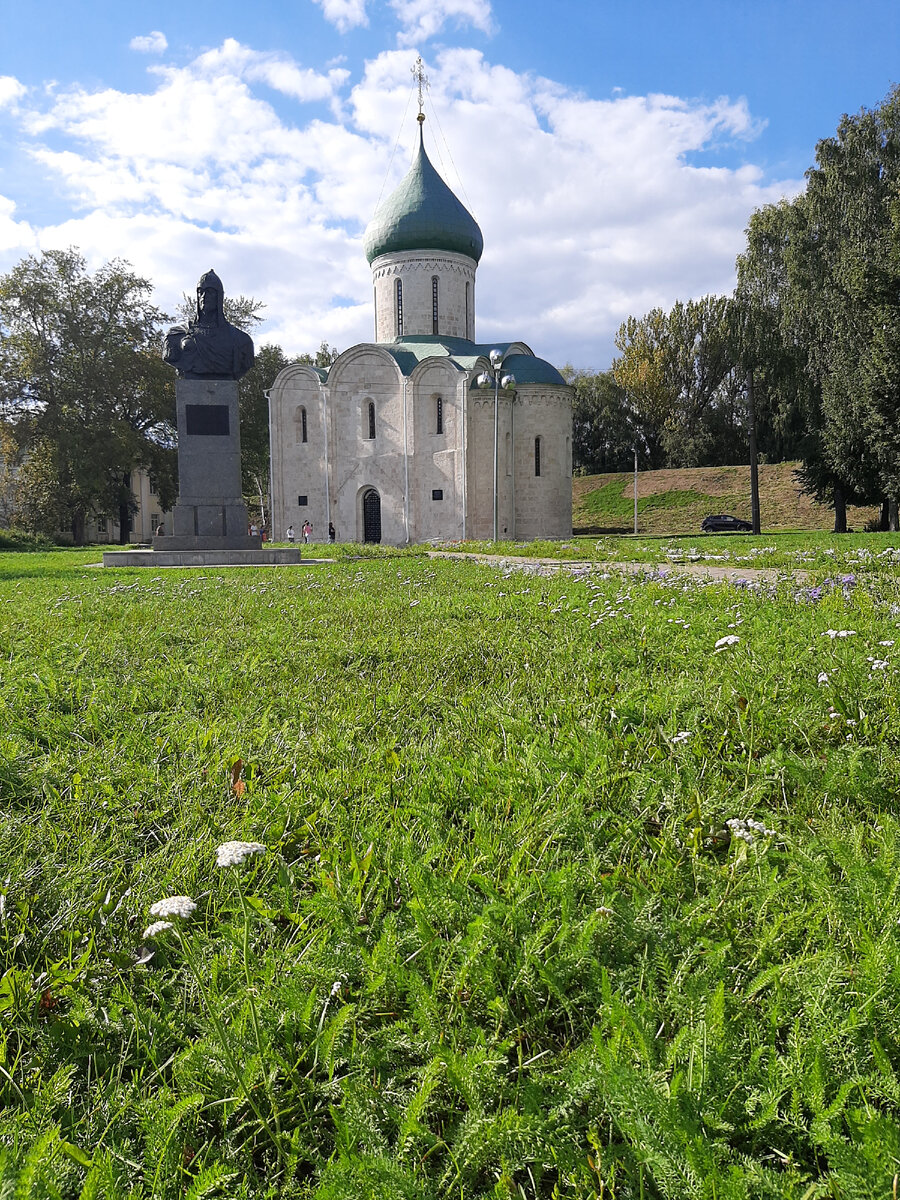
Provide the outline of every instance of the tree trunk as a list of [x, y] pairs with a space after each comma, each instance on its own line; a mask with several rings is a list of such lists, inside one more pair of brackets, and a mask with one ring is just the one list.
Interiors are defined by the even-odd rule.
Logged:
[[834, 486], [833, 503], [835, 515], [834, 528], [835, 533], [847, 533], [846, 501], [843, 489], [838, 485]]
[[751, 500], [751, 519], [754, 534], [760, 534], [760, 515], [756, 421], [752, 369], [747, 375], [748, 432], [749, 440], [750, 468]]
[[885, 499], [881, 503], [878, 527], [879, 531], [883, 532], [889, 530], [890, 511], [889, 513], [890, 502]]
[[132, 524], [132, 518], [129, 505], [126, 503], [120, 503], [119, 508], [119, 543], [124, 545], [129, 543]]
[[898, 503], [897, 499], [892, 499], [888, 501], [888, 528], [890, 532], [897, 532], [900, 527], [900, 520], [898, 520]]
[[71, 529], [73, 544], [80, 546], [85, 544], [85, 529], [86, 515], [83, 509], [77, 509], [72, 513], [71, 524]]

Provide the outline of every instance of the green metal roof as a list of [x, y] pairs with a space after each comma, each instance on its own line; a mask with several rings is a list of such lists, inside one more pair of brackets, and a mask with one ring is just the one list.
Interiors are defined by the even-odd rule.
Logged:
[[566, 386], [566, 382], [558, 370], [545, 360], [532, 355], [514, 354], [504, 359], [502, 366], [504, 372], [513, 374], [518, 384], [528, 384], [533, 383]]
[[463, 254], [478, 262], [483, 252], [483, 238], [477, 222], [454, 194], [431, 163], [424, 149], [421, 124], [418, 152], [410, 170], [395, 190], [379, 208], [366, 230], [364, 237], [364, 248], [369, 263], [382, 254], [413, 250], [444, 250]]
[[413, 335], [408, 338], [399, 338], [390, 343], [379, 343], [379, 347], [387, 351], [397, 362], [402, 374], [408, 377], [420, 362], [431, 357], [447, 357], [464, 370], [471, 371], [480, 359], [489, 359], [491, 349], [499, 349], [504, 356], [502, 367], [504, 373], [513, 373], [518, 384], [530, 384], [534, 383], [557, 386], [568, 386], [557, 369], [548, 362], [533, 355], [517, 353], [508, 356], [508, 350], [514, 343], [493, 342], [481, 345], [460, 337]]

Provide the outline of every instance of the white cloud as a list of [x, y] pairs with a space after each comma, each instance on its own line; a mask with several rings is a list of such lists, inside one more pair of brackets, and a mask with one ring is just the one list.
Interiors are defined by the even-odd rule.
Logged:
[[36, 232], [27, 222], [16, 220], [14, 215], [16, 206], [12, 200], [0, 194], [0, 256], [15, 259], [36, 249], [38, 244]]
[[[69, 195], [69, 213], [55, 225], [36, 230], [0, 204], [0, 271], [13, 264], [23, 248], [78, 245], [93, 264], [119, 254], [156, 283], [159, 304], [170, 311], [203, 270], [215, 266], [228, 290], [256, 296], [267, 304], [263, 338], [277, 340], [289, 353], [315, 349], [323, 338], [341, 349], [372, 336], [371, 279], [360, 237], [378, 202], [405, 174], [417, 133], [412, 103], [390, 171], [391, 151], [413, 89], [409, 51], [387, 51], [371, 60], [347, 97], [348, 70], [312, 71], [285, 54], [261, 53], [230, 39], [183, 67], [153, 67], [154, 90], [145, 94], [70, 88], [24, 104], [18, 117], [36, 163], [52, 181], [52, 193]], [[448, 49], [427, 65], [432, 86], [425, 129], [429, 155], [481, 224], [486, 248], [478, 276], [478, 336], [480, 340], [521, 338], [552, 362], [601, 367], [609, 364], [615, 330], [628, 315], [733, 286], [734, 263], [752, 209], [799, 187], [796, 181], [767, 183], [752, 162], [736, 169], [695, 165], [719, 145], [749, 144], [758, 126], [743, 100], [700, 103], [666, 95], [584, 97], [551, 80], [516, 73], [472, 50]], [[290, 107], [280, 116], [268, 88], [291, 100], [331, 103], [330, 117]], [[452, 148], [452, 159], [437, 137], [440, 127]]]
[[457, 27], [469, 25], [489, 36], [494, 32], [491, 6], [488, 0], [390, 0], [390, 6], [395, 12], [403, 27], [398, 37], [398, 46], [414, 46], [440, 33], [450, 21]]
[[15, 78], [11, 76], [0, 76], [0, 109], [7, 106], [13, 107], [26, 93], [27, 89]]
[[344, 33], [357, 26], [368, 26], [368, 19], [366, 11], [366, 0], [314, 0], [322, 8], [325, 19], [336, 26], [340, 33]]
[[129, 43], [129, 47], [137, 52], [155, 54], [163, 53], [168, 47], [168, 40], [161, 31], [153, 31], [148, 35], [135, 36]]

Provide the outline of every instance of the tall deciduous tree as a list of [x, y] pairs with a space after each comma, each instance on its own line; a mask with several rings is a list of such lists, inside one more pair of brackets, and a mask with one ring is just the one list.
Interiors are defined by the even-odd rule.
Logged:
[[766, 343], [757, 335], [755, 354], [781, 392], [777, 410], [785, 423], [802, 426], [803, 479], [809, 492], [835, 505], [835, 530], [846, 529], [845, 503], [875, 503], [900, 496], [900, 429], [895, 421], [900, 395], [900, 258], [896, 212], [900, 190], [900, 90], [896, 86], [879, 108], [843, 117], [834, 137], [823, 139], [816, 148], [816, 165], [807, 174], [806, 190], [793, 201], [759, 210], [750, 221], [747, 252], [738, 260], [738, 295], [747, 301], [760, 330], [769, 332]]
[[159, 357], [159, 334], [165, 316], [150, 303], [151, 284], [133, 273], [128, 263], [116, 259], [90, 274], [76, 249], [29, 256], [0, 280], [0, 405], [5, 415], [14, 417], [27, 449], [21, 479], [36, 525], [50, 530], [68, 525], [76, 542], [83, 542], [86, 517], [91, 511], [120, 515], [131, 506], [128, 475], [136, 465], [148, 468], [159, 481], [161, 503], [168, 507], [174, 499], [174, 391], [170, 373]]
[[835, 136], [818, 143], [815, 168], [808, 172], [805, 198], [812, 235], [807, 245], [807, 271], [817, 291], [815, 313], [820, 329], [817, 370], [821, 380], [825, 447], [832, 466], [861, 498], [876, 503], [884, 496], [895, 501], [900, 493], [900, 429], [896, 417], [900, 395], [900, 372], [893, 347], [900, 324], [900, 274], [897, 269], [896, 238], [892, 215], [900, 185], [900, 88], [895, 88], [880, 107], [842, 118]]
[[734, 352], [728, 297], [707, 296], [697, 301], [677, 302], [668, 314], [656, 308], [642, 318], [629, 318], [618, 331], [616, 344], [621, 353], [611, 367], [616, 381], [625, 391], [644, 444], [644, 458], [650, 467], [694, 466], [716, 461], [734, 461], [747, 453], [744, 444], [744, 391]]
[[248, 503], [268, 508], [268, 494], [270, 451], [268, 392], [280, 371], [291, 363], [279, 345], [265, 344], [257, 349], [253, 367], [240, 382], [240, 421], [242, 489]]
[[635, 440], [635, 427], [624, 389], [616, 381], [611, 370], [597, 372], [575, 369], [566, 365], [561, 372], [568, 383], [574, 387], [573, 420], [573, 468], [590, 474], [623, 471], [630, 468]]

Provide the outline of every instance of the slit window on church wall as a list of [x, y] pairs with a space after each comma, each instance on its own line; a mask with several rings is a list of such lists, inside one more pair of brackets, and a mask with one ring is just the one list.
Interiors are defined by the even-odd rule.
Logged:
[[466, 281], [465, 290], [465, 337], [468, 338], [471, 336], [470, 331], [470, 283]]
[[396, 314], [397, 336], [403, 336], [403, 308], [402, 285], [402, 281], [397, 278], [396, 285]]
[[534, 443], [534, 473], [536, 477], [541, 477], [541, 438], [536, 436]]
[[432, 328], [433, 335], [438, 335], [439, 331], [439, 281], [437, 275], [432, 278]]
[[441, 435], [444, 433], [443, 405], [443, 397], [439, 395], [435, 397], [436, 419], [436, 434]]
[[368, 439], [373, 440], [375, 439], [375, 407], [374, 402], [369, 401], [367, 411], [367, 433]]

